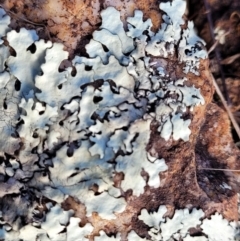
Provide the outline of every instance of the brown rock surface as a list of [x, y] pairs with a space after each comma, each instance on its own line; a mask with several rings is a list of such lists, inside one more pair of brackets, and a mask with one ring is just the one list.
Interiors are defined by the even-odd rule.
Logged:
[[[191, 208], [195, 207], [203, 209], [207, 217], [217, 211], [229, 220], [238, 220], [237, 203], [237, 196], [235, 191], [222, 187], [223, 183], [231, 185], [232, 180], [227, 172], [207, 170], [201, 168], [240, 169], [240, 152], [234, 145], [230, 132], [230, 124], [226, 113], [216, 105], [211, 102], [214, 91], [208, 67], [208, 60], [201, 61], [200, 70], [200, 77], [193, 74], [184, 74], [181, 65], [174, 59], [168, 60], [168, 66], [167, 70], [171, 77], [180, 78], [187, 77], [187, 84], [201, 89], [201, 93], [205, 100], [205, 104], [194, 108], [193, 112], [187, 112], [192, 120], [190, 127], [192, 133], [188, 142], [171, 140], [167, 141], [160, 137], [157, 131], [157, 123], [152, 123], [151, 127], [152, 133], [147, 149], [151, 153], [165, 159], [169, 169], [161, 175], [161, 187], [156, 189], [146, 186], [144, 194], [138, 197], [132, 196], [130, 190], [122, 195], [127, 201], [127, 209], [122, 213], [117, 215], [117, 219], [109, 221], [101, 219], [97, 213], [87, 219], [84, 207], [70, 196], [62, 205], [65, 210], [74, 209], [76, 216], [81, 218], [82, 226], [88, 221], [94, 226], [93, 236], [98, 234], [103, 229], [108, 234], [121, 233], [123, 239], [127, 237], [127, 233], [132, 229], [142, 237], [148, 237], [148, 227], [137, 218], [143, 208], [153, 212], [161, 205], [167, 205], [171, 217], [174, 209]], [[84, 54], [83, 46], [89, 41], [91, 33], [99, 26], [100, 18], [96, 13], [110, 5], [120, 10], [123, 19], [133, 14], [134, 9], [143, 10], [145, 18], [151, 18], [155, 29], [159, 28], [161, 16], [158, 10], [157, 1], [97, 1], [43, 1], [17, 1], [5, 0], [3, 5], [14, 19], [12, 26], [16, 28], [23, 26], [36, 29], [48, 39], [47, 32], [52, 41], [62, 42], [71, 53]], [[158, 63], [164, 60], [160, 58], [153, 58]], [[116, 177], [116, 186], [121, 180], [121, 176], [119, 181]], [[32, 24], [25, 19], [38, 24]], [[61, 11], [61, 17], [58, 16]]]
[[154, 30], [158, 29], [161, 23], [161, 15], [158, 8], [159, 4], [158, 1], [152, 0], [148, 1], [140, 0], [127, 1], [93, 0], [95, 1], [88, 0], [84, 1], [80, 0], [53, 0], [49, 1], [45, 0], [25, 0], [27, 1], [19, 0], [4, 0], [2, 6], [6, 10], [7, 10], [13, 20], [11, 26], [14, 29], [18, 29], [23, 26], [30, 29], [36, 29], [40, 37], [55, 42], [59, 42], [63, 43], [71, 54], [75, 53], [76, 54], [85, 54], [84, 46], [90, 41], [92, 32], [97, 29], [101, 23], [101, 19], [99, 14], [101, 10], [109, 6], [113, 6], [120, 11], [122, 20], [125, 20], [127, 16], [132, 16], [135, 9], [143, 10], [145, 19], [151, 18], [153, 22], [153, 28]]
[[[125, 197], [128, 203], [126, 210], [122, 213], [117, 215], [117, 219], [109, 221], [102, 219], [96, 214], [91, 217], [86, 219], [83, 206], [71, 197], [62, 205], [65, 210], [74, 209], [76, 216], [82, 219], [84, 225], [87, 221], [93, 223], [94, 229], [92, 238], [102, 230], [109, 234], [121, 232], [122, 238], [126, 238], [129, 231], [134, 230], [142, 237], [148, 237], [148, 227], [141, 221], [137, 217], [143, 208], [145, 208], [150, 211], [156, 211], [160, 205], [168, 206], [169, 216], [173, 215], [174, 209], [191, 208], [196, 207], [204, 210], [206, 217], [208, 217], [217, 211], [223, 215], [223, 217], [229, 220], [238, 220], [237, 200], [237, 196], [235, 191], [221, 187], [223, 183], [231, 185], [231, 177], [228, 172], [207, 170], [200, 169], [203, 168], [239, 169], [240, 157], [240, 153], [234, 144], [230, 132], [230, 125], [227, 114], [219, 107], [216, 104], [210, 103], [206, 105], [204, 116], [198, 112], [193, 115], [197, 124], [191, 130], [196, 132], [192, 136], [192, 141], [187, 143], [170, 141], [166, 142], [162, 139], [160, 139], [153, 124], [152, 128], [153, 132], [149, 146], [150, 151], [157, 151], [160, 157], [164, 157], [169, 168], [168, 171], [161, 175], [162, 184], [160, 188], [154, 189], [146, 186], [144, 194], [139, 197], [134, 197], [125, 192]], [[198, 117], [201, 121], [197, 122]]]

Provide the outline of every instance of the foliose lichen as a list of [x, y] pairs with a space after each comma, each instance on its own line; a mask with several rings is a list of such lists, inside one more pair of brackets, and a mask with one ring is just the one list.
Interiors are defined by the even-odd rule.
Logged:
[[[93, 34], [93, 38], [85, 48], [90, 58], [77, 56], [71, 62], [72, 67], [59, 71], [62, 61], [68, 58], [68, 53], [63, 50], [63, 45], [40, 40], [35, 31], [22, 28], [17, 32], [9, 28], [10, 19], [2, 8], [0, 11], [0, 37], [6, 41], [0, 41], [0, 92], [1, 114], [0, 125], [1, 129], [0, 152], [4, 160], [0, 169], [0, 173], [6, 181], [1, 185], [0, 196], [19, 194], [27, 190], [32, 192], [39, 198], [45, 197], [55, 203], [54, 207], [49, 201], [46, 208], [45, 219], [40, 219], [35, 228], [31, 222], [26, 225], [19, 224], [14, 226], [14, 222], [20, 222], [18, 216], [11, 222], [4, 221], [0, 231], [0, 239], [11, 240], [67, 240], [71, 241], [79, 237], [86, 241], [93, 230], [91, 223], [79, 228], [80, 219], [73, 216], [73, 211], [63, 211], [60, 205], [68, 196], [73, 196], [85, 205], [87, 218], [96, 213], [104, 219], [116, 219], [116, 213], [124, 212], [126, 201], [121, 194], [131, 189], [134, 196], [138, 196], [142, 194], [146, 185], [157, 189], [160, 185], [159, 173], [168, 169], [164, 160], [150, 155], [146, 150], [150, 135], [151, 121], [158, 121], [159, 136], [167, 141], [171, 138], [176, 141], [180, 140], [189, 141], [191, 119], [183, 118], [185, 112], [193, 110], [195, 106], [205, 104], [199, 88], [185, 84], [186, 78], [173, 78], [168, 72], [166, 66], [156, 64], [151, 57], [156, 57], [164, 59], [178, 57], [177, 62], [184, 65], [184, 73], [191, 72], [197, 76], [200, 60], [207, 58], [203, 41], [196, 36], [191, 21], [184, 30], [182, 26], [185, 22], [182, 17], [187, 3], [182, 0], [175, 0], [170, 3], [160, 3], [160, 9], [164, 11], [162, 25], [157, 34], [151, 31], [151, 19], [144, 21], [142, 12], [136, 10], [134, 16], [127, 19], [128, 29], [124, 29], [119, 13], [113, 6], [101, 11], [102, 25]], [[173, 219], [166, 220], [160, 216], [149, 215], [144, 209], [139, 217], [151, 228], [150, 233], [152, 240], [168, 240], [179, 231], [184, 240], [192, 240], [188, 232], [189, 228], [200, 224], [199, 218], [204, 217], [201, 210], [194, 210], [191, 214], [185, 209], [176, 211]], [[109, 237], [102, 230], [96, 240], [121, 240], [120, 235]], [[120, 186], [116, 187], [113, 177], [117, 173], [123, 173], [124, 177]], [[128, 240], [143, 240], [135, 232], [131, 231], [128, 236]], [[206, 226], [207, 221], [203, 221], [202, 227], [211, 240], [211, 235]], [[189, 222], [194, 214], [198, 214], [194, 224]], [[140, 174], [143, 170], [148, 174], [148, 180]], [[10, 54], [10, 48], [16, 52]], [[174, 12], [177, 7], [178, 15]]]

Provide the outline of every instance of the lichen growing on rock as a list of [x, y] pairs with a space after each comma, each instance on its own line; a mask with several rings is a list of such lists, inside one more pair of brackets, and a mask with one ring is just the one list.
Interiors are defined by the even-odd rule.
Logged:
[[[61, 62], [68, 58], [68, 53], [63, 50], [63, 44], [47, 42], [39, 39], [35, 31], [21, 28], [19, 32], [7, 28], [10, 20], [1, 8], [0, 15], [1, 23], [5, 28], [0, 34], [6, 39], [0, 45], [1, 56], [1, 117], [2, 138], [4, 142], [0, 149], [3, 160], [0, 171], [4, 187], [0, 193], [2, 197], [12, 194], [19, 195], [21, 202], [26, 202], [33, 208], [32, 213], [23, 208], [26, 218], [25, 225], [21, 220], [21, 214], [3, 224], [0, 234], [0, 238], [18, 241], [17, 234], [22, 238], [30, 232], [32, 239], [47, 240], [89, 240], [141, 240], [170, 240], [171, 236], [180, 230], [181, 237], [187, 239], [188, 229], [200, 224], [199, 219], [203, 217], [203, 212], [193, 209], [192, 213], [197, 215], [197, 221], [192, 223], [175, 218], [184, 212], [186, 219], [192, 220], [188, 209], [175, 211], [173, 218], [182, 227], [170, 229], [167, 222], [160, 225], [167, 227], [159, 233], [160, 221], [152, 220], [144, 209], [139, 219], [155, 230], [150, 234], [151, 238], [142, 238], [133, 230], [122, 239], [120, 232], [114, 236], [109, 237], [106, 232], [95, 227], [93, 217], [109, 221], [115, 220], [127, 210], [129, 200], [144, 194], [148, 188], [154, 190], [161, 187], [160, 174], [169, 170], [165, 160], [146, 149], [151, 137], [151, 126], [153, 122], [157, 124], [158, 137], [166, 141], [189, 142], [191, 134], [192, 113], [196, 106], [204, 105], [205, 101], [200, 89], [189, 83], [186, 74], [199, 75], [200, 60], [208, 58], [203, 43], [195, 34], [192, 23], [188, 23], [185, 29], [181, 29], [184, 23], [183, 16], [186, 5], [184, 0], [175, 0], [171, 3], [161, 3], [160, 8], [164, 13], [161, 28], [155, 33], [151, 30], [152, 24], [150, 19], [144, 21], [142, 11], [135, 11], [134, 16], [127, 19], [129, 29], [125, 30], [118, 11], [113, 6], [101, 11], [102, 23], [100, 28], [93, 33], [93, 38], [86, 47], [89, 57], [75, 56], [69, 68], [60, 69]], [[74, 211], [65, 211], [59, 206], [70, 197], [74, 197], [84, 208], [84, 218], [73, 217]], [[181, 77], [172, 73], [166, 59], [182, 67]], [[9, 209], [3, 209], [3, 221], [7, 215]], [[37, 205], [35, 201], [44, 199], [44, 205]], [[175, 14], [175, 8], [179, 8], [179, 15]], [[136, 215], [136, 211], [132, 211], [127, 215]], [[157, 234], [157, 239], [153, 238], [152, 233]], [[36, 218], [41, 214], [42, 218]]]

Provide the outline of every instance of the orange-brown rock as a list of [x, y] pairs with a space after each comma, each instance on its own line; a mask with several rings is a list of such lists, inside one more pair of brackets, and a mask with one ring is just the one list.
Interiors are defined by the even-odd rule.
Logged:
[[161, 15], [158, 8], [159, 4], [157, 1], [153, 0], [148, 1], [140, 0], [126, 1], [94, 0], [95, 1], [88, 0], [84, 1], [80, 0], [53, 0], [49, 1], [43, 0], [25, 0], [27, 1], [19, 0], [5, 0], [1, 6], [6, 10], [13, 20], [11, 26], [14, 29], [18, 29], [23, 26], [30, 29], [36, 29], [40, 37], [55, 42], [59, 42], [63, 43], [68, 51], [72, 54], [81, 54], [85, 54], [84, 46], [90, 41], [92, 32], [97, 29], [101, 23], [101, 19], [99, 14], [101, 10], [109, 6], [113, 6], [120, 11], [121, 17], [123, 21], [129, 16], [133, 16], [134, 10], [138, 9], [144, 11], [144, 19], [151, 18], [153, 22], [153, 29], [155, 30], [159, 28], [161, 21]]
[[[192, 121], [190, 127], [191, 131], [190, 140], [186, 142], [173, 140], [165, 141], [157, 131], [157, 123], [152, 123], [151, 127], [152, 133], [147, 149], [151, 153], [165, 159], [168, 169], [164, 174], [160, 174], [161, 178], [161, 187], [154, 189], [146, 185], [144, 194], [138, 197], [132, 196], [130, 191], [122, 194], [127, 202], [126, 210], [120, 214], [116, 214], [117, 219], [109, 221], [103, 219], [96, 213], [87, 219], [83, 205], [69, 197], [62, 205], [66, 210], [74, 209], [75, 215], [81, 218], [83, 226], [88, 220], [94, 227], [93, 236], [98, 234], [100, 230], [104, 230], [108, 234], [121, 232], [123, 239], [127, 237], [127, 233], [133, 229], [140, 237], [148, 237], [148, 227], [137, 218], [143, 208], [152, 211], [156, 211], [160, 205], [166, 205], [169, 209], [169, 217], [173, 214], [173, 209], [181, 209], [186, 207], [190, 209], [194, 207], [203, 209], [207, 217], [217, 211], [229, 220], [238, 220], [237, 201], [237, 195], [235, 190], [225, 188], [223, 184], [231, 185], [232, 180], [227, 172], [210, 170], [205, 168], [226, 169], [240, 169], [240, 151], [235, 147], [231, 137], [229, 120], [225, 112], [216, 105], [211, 102], [214, 91], [208, 66], [208, 59], [200, 62], [200, 75], [184, 74], [181, 66], [176, 59], [168, 60], [168, 71], [170, 75], [179, 78], [187, 77], [187, 83], [201, 89], [201, 93], [205, 100], [205, 104], [194, 108], [194, 112], [188, 111]], [[5, 0], [3, 6], [14, 19], [12, 26], [16, 28], [23, 26], [37, 29], [38, 33], [42, 31], [44, 38], [49, 38], [53, 41], [62, 42], [72, 54], [85, 54], [84, 45], [90, 40], [90, 36], [100, 23], [99, 11], [108, 6], [113, 6], [120, 10], [123, 20], [128, 16], [132, 16], [135, 8], [144, 11], [144, 17], [152, 19], [155, 31], [159, 26], [161, 21], [161, 15], [158, 10], [157, 1], [103, 1], [68, 1], [64, 0], [54, 1], [19, 1]], [[123, 178], [119, 173], [120, 179], [116, 179], [116, 187]], [[163, 60], [155, 58], [156, 62]], [[142, 175], [148, 178], [147, 174]]]

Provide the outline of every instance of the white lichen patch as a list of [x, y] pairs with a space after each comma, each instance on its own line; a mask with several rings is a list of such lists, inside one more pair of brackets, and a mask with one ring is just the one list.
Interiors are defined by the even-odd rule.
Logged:
[[188, 235], [182, 240], [187, 241], [208, 241], [208, 239], [204, 236], [199, 236], [193, 237], [189, 235]]
[[46, 218], [46, 220], [41, 224], [41, 228], [47, 232], [50, 239], [53, 240], [65, 240], [66, 233], [64, 232], [62, 232], [67, 224], [68, 224], [69, 220], [73, 213], [72, 211], [63, 211], [61, 207], [58, 205], [53, 206], [55, 207], [48, 208], [51, 210], [47, 213]]
[[[20, 240], [29, 241], [35, 240], [46, 241], [75, 241], [79, 240], [86, 241], [90, 240], [87, 238], [93, 230], [92, 224], [88, 223], [82, 227], [78, 226], [81, 220], [79, 218], [71, 217], [74, 211], [64, 211], [57, 205], [54, 207], [49, 207], [49, 211], [46, 216], [46, 220], [42, 223], [41, 228], [33, 226], [29, 224], [25, 226], [20, 230], [19, 237], [18, 241]], [[7, 236], [13, 238], [16, 232], [8, 232], [12, 234]], [[9, 238], [8, 240], [13, 240]]]
[[93, 230], [92, 224], [88, 223], [83, 227], [81, 227], [80, 229], [79, 224], [81, 220], [78, 218], [71, 217], [69, 223], [69, 224], [67, 227], [66, 241], [75, 241], [79, 240], [83, 241], [87, 241], [90, 240], [86, 237], [90, 235]]
[[189, 21], [188, 24], [187, 29], [183, 30], [183, 33], [182, 38], [179, 44], [179, 62], [181, 62], [185, 63], [184, 73], [188, 73], [191, 72], [197, 75], [199, 75], [199, 69], [198, 71], [200, 60], [200, 59], [204, 59], [207, 58], [207, 52], [201, 47], [205, 45], [205, 42], [196, 35], [194, 31], [194, 27], [193, 22]]
[[[156, 34], [151, 31], [152, 23], [150, 19], [143, 20], [143, 13], [138, 10], [127, 21], [128, 25], [125, 30], [118, 11], [113, 6], [101, 11], [102, 25], [93, 34], [93, 38], [86, 47], [89, 57], [76, 56], [67, 69], [62, 69], [62, 62], [69, 58], [63, 44], [41, 41], [35, 31], [22, 28], [19, 32], [9, 29], [10, 18], [0, 8], [0, 37], [6, 37], [9, 45], [0, 40], [0, 126], [1, 130], [0, 147], [1, 160], [0, 169], [0, 198], [13, 194], [18, 196], [22, 203], [32, 208], [31, 200], [33, 196], [40, 202], [44, 199], [50, 201], [41, 217], [37, 220], [31, 212], [16, 213], [17, 216], [26, 217], [26, 223], [22, 223], [19, 217], [9, 219], [0, 226], [0, 239], [19, 241], [18, 236], [24, 240], [59, 241], [88, 240], [94, 228], [90, 223], [80, 225], [81, 220], [73, 215], [73, 211], [64, 211], [60, 205], [69, 196], [73, 197], [85, 207], [87, 220], [97, 213], [100, 218], [108, 220], [116, 219], [118, 214], [123, 212], [127, 204], [123, 194], [131, 189], [133, 196], [139, 196], [144, 193], [146, 186], [150, 189], [161, 188], [160, 173], [168, 169], [164, 159], [153, 156], [146, 150], [151, 134], [151, 125], [154, 120], [158, 125], [159, 138], [188, 141], [191, 134], [191, 120], [188, 114], [197, 106], [205, 104], [200, 89], [186, 83], [188, 78], [176, 78], [167, 67], [167, 59], [184, 64], [184, 72], [198, 74], [200, 60], [207, 57], [202, 41], [195, 35], [192, 23], [188, 24], [186, 30], [181, 28], [185, 22], [183, 18], [186, 3], [182, 0], [175, 0], [170, 3], [160, 3], [160, 9], [164, 12], [162, 26]], [[161, 206], [157, 213], [150, 214], [144, 209], [139, 218], [149, 226], [152, 240], [169, 240], [173, 235], [188, 239], [189, 235], [188, 230], [201, 224], [202, 211], [193, 209], [191, 213], [186, 209], [176, 211], [172, 219], [163, 217], [167, 207]], [[121, 240], [121, 234], [108, 236], [103, 230], [93, 240]], [[132, 230], [128, 235], [128, 240], [143, 240]], [[117, 185], [114, 178], [119, 172], [123, 178]], [[211, 235], [203, 222], [202, 226], [207, 235]], [[159, 59], [160, 67], [153, 62], [155, 57]]]
[[165, 89], [158, 91], [156, 95], [161, 98], [158, 102], [158, 106], [156, 108], [156, 118], [160, 123], [158, 130], [159, 130], [161, 137], [168, 141], [172, 134], [173, 140], [177, 140], [181, 139], [188, 142], [191, 131], [189, 128], [191, 121], [190, 119], [186, 120], [182, 118], [187, 109], [193, 110], [193, 107], [205, 103], [204, 99], [201, 95], [199, 90], [193, 86], [189, 87], [184, 86], [184, 82], [188, 79], [184, 78], [183, 79], [179, 79], [174, 82], [172, 81], [168, 83], [166, 80], [159, 80], [159, 82]]
[[167, 212], [167, 208], [164, 206], [160, 206], [157, 212], [149, 213], [148, 212], [146, 209], [144, 209], [141, 211], [141, 215], [138, 218], [141, 220], [150, 227], [152, 227], [156, 229], [157, 230], [159, 230], [160, 223], [164, 221], [165, 219], [163, 217], [166, 212]]
[[[202, 228], [204, 233], [207, 235], [209, 240], [212, 241], [219, 241], [234, 240], [235, 234], [236, 236], [236, 231], [235, 222], [230, 223], [219, 214], [217, 213], [213, 214], [210, 219], [207, 219], [203, 220], [201, 227]], [[217, 226], [217, 230], [216, 228]]]
[[8, 24], [9, 26], [11, 19], [10, 21], [10, 16], [7, 15], [5, 11], [1, 8], [0, 11], [0, 44], [4, 43], [3, 42], [2, 37], [4, 37], [7, 32], [8, 30], [9, 32], [9, 29]]
[[140, 238], [136, 233], [136, 232], [132, 230], [128, 235], [128, 240], [131, 241], [146, 241], [149, 239], [144, 238]]
[[100, 232], [100, 236], [98, 237], [97, 235], [94, 239], [94, 241], [121, 241], [121, 238], [119, 232], [116, 237], [112, 236], [113, 237], [109, 237], [108, 234], [107, 236], [105, 232], [101, 230]]
[[[133, 190], [133, 194], [138, 196], [144, 192], [144, 187], [146, 183], [141, 174], [142, 169], [146, 171], [149, 175], [148, 185], [156, 188], [160, 186], [159, 173], [168, 169], [163, 159], [157, 159], [149, 160], [145, 148], [149, 140], [150, 134], [150, 119], [146, 120], [139, 120], [135, 122], [131, 125], [129, 129], [129, 133], [132, 138], [129, 140], [132, 144], [132, 152], [130, 155], [122, 156], [123, 155], [118, 156], [116, 160], [117, 164], [116, 169], [117, 172], [124, 172], [124, 179], [122, 182], [121, 186], [124, 191], [131, 189]], [[139, 159], [141, 159], [141, 163], [138, 162]]]
[[[22, 83], [22, 93], [27, 95], [30, 90], [35, 89], [34, 81], [35, 77], [39, 74], [39, 66], [44, 62], [44, 58], [46, 53], [46, 49], [51, 47], [52, 43], [48, 42], [46, 43], [42, 40], [38, 41], [38, 36], [34, 30], [27, 30], [22, 27], [18, 33], [13, 30], [7, 34], [7, 40], [11, 43], [11, 47], [16, 51], [16, 56], [10, 56], [7, 61], [7, 64], [9, 68], [11, 73]], [[28, 48], [34, 43], [36, 50], [33, 54]]]
[[[233, 241], [236, 234], [236, 222], [230, 222], [225, 219], [223, 219], [221, 215], [217, 214], [212, 215], [210, 219], [204, 219], [204, 212], [201, 210], [193, 209], [190, 213], [187, 208], [179, 210], [175, 210], [175, 212], [172, 218], [165, 217], [167, 210], [166, 206], [160, 206], [157, 212], [150, 213], [145, 209], [143, 209], [138, 217], [141, 220], [150, 228], [149, 234], [151, 237], [151, 241], [156, 241], [163, 240], [161, 241], [181, 240], [188, 241], [192, 240], [201, 241], [211, 241], [224, 240]], [[199, 226], [202, 230], [202, 236], [191, 236], [189, 232], [190, 229], [199, 228]]]
[[31, 241], [37, 238], [38, 239], [46, 241], [50, 241], [52, 239], [49, 239], [45, 230], [37, 228], [29, 224], [25, 226], [20, 230], [19, 239], [21, 239], [25, 241]]

